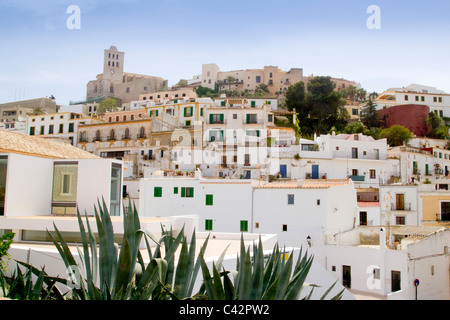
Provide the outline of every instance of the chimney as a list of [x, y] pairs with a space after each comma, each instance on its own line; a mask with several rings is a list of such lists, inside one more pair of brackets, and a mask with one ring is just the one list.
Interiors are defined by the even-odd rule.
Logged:
[[380, 230], [379, 234], [380, 250], [386, 250], [386, 232], [384, 227], [383, 226]]

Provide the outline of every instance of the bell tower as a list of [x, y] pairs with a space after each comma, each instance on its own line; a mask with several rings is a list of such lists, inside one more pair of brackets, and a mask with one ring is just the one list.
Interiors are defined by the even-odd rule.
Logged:
[[124, 57], [125, 53], [118, 51], [115, 46], [111, 46], [109, 49], [104, 51], [104, 60], [103, 79], [108, 80], [114, 83], [123, 83]]

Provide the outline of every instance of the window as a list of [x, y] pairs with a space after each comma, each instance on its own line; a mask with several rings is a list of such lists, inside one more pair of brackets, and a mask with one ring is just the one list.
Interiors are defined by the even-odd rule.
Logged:
[[352, 176], [358, 176], [358, 172], [359, 173], [358, 169], [352, 169]]
[[367, 225], [367, 212], [362, 212], [364, 211], [360, 212], [360, 225]]
[[34, 136], [35, 134], [35, 127], [30, 127], [30, 136]]
[[404, 96], [405, 101], [408, 101], [409, 100], [409, 96], [407, 95]]
[[294, 195], [290, 194], [288, 196], [288, 205], [294, 205]]
[[421, 96], [421, 101], [424, 102], [425, 102], [425, 97], [423, 96]]
[[42, 125], [40, 128], [40, 135], [44, 135], [45, 129], [44, 125], [43, 127]]
[[287, 232], [287, 225], [285, 224], [282, 225], [282, 230], [283, 232]]
[[69, 123], [69, 127], [68, 131], [69, 133], [73, 133], [74, 131], [74, 123]]
[[248, 232], [248, 221], [244, 220], [242, 221], [240, 221], [240, 232]]
[[268, 122], [273, 122], [273, 116], [274, 115], [270, 114], [268, 116]]
[[155, 199], [157, 197], [159, 197], [157, 198], [162, 197], [162, 187], [155, 187], [154, 190], [154, 195]]
[[188, 187], [185, 187], [181, 188], [181, 197], [186, 198], [193, 198], [194, 196], [194, 188]]
[[437, 103], [435, 102], [437, 102], [437, 97], [433, 97], [433, 102]]
[[185, 121], [185, 126], [191, 126], [191, 122], [192, 121], [189, 120]]
[[439, 97], [439, 101], [441, 104], [443, 100], [442, 97]]
[[249, 124], [256, 124], [257, 122], [257, 114], [247, 114], [246, 117], [246, 123]]
[[193, 115], [193, 107], [188, 107], [184, 108], [184, 117], [192, 117]]
[[211, 194], [207, 194], [206, 197], [206, 205], [208, 206], [212, 206], [213, 204], [213, 195]]
[[403, 216], [396, 216], [396, 225], [405, 225], [405, 217]]
[[223, 124], [224, 122], [224, 114], [210, 114], [210, 123], [213, 124]]
[[357, 116], [359, 115], [359, 110], [354, 108], [352, 110], [352, 115]]
[[178, 187], [174, 187], [174, 194], [178, 194]]
[[352, 158], [354, 159], [358, 159], [358, 148], [352, 148]]
[[60, 124], [59, 129], [59, 133], [63, 133], [64, 131], [64, 124]]
[[320, 199], [317, 199], [316, 202], [316, 203], [319, 207], [320, 203]]
[[260, 76], [256, 76], [256, 83], [261, 83], [261, 77]]
[[415, 96], [415, 101], [419, 101], [419, 96]]
[[49, 128], [49, 134], [53, 134], [54, 132], [54, 125], [50, 125]]
[[61, 188], [62, 190], [61, 194], [68, 195], [66, 194], [70, 194], [70, 179], [71, 175], [69, 174], [63, 174], [62, 177], [62, 184]]
[[376, 179], [376, 170], [372, 169], [370, 171], [370, 179]]
[[208, 231], [212, 231], [213, 229], [213, 220], [205, 220], [205, 230]]

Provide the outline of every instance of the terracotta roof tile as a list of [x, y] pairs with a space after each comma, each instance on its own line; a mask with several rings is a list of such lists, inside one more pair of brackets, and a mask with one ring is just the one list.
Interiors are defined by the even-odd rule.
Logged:
[[0, 129], [0, 152], [7, 153], [18, 153], [33, 156], [57, 159], [100, 159], [100, 157], [65, 143], [48, 139], [12, 132], [6, 130]]
[[376, 202], [374, 201], [371, 202], [367, 201], [358, 201], [357, 204], [357, 206], [361, 208], [372, 207], [380, 207], [380, 203], [377, 201]]

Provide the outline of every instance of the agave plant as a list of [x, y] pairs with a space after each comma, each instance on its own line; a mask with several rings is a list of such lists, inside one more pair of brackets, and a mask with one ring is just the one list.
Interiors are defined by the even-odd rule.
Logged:
[[[28, 269], [25, 273], [22, 272], [18, 265], [11, 277], [7, 277], [0, 271], [0, 296], [11, 299], [18, 300], [64, 300], [64, 296], [57, 287], [56, 284], [60, 282], [64, 283], [65, 279], [60, 279], [48, 276], [43, 269], [39, 270], [27, 264], [22, 265]], [[33, 275], [36, 275], [36, 280], [33, 280]]]
[[[78, 275], [85, 274], [85, 278], [80, 278], [76, 287], [72, 288], [73, 298], [84, 300], [115, 300], [184, 299], [197, 298], [192, 296], [195, 281], [200, 268], [199, 256], [195, 254], [196, 241], [195, 230], [189, 246], [183, 230], [175, 238], [172, 230], [168, 231], [162, 229], [162, 236], [160, 240], [156, 240], [151, 234], [141, 228], [138, 214], [134, 205], [129, 207], [124, 213], [124, 233], [120, 251], [118, 244], [114, 242], [114, 232], [111, 219], [104, 201], [101, 207], [94, 209], [98, 235], [98, 243], [86, 216], [86, 227], [79, 212], [77, 214], [83, 248], [77, 250], [82, 262], [82, 268], [78, 265], [61, 233], [54, 224], [56, 238], [49, 234], [64, 262], [67, 269]], [[140, 250], [141, 239], [145, 241], [150, 262], [145, 263]], [[181, 249], [175, 269], [175, 254], [181, 244]], [[150, 241], [156, 243], [156, 248], [152, 251]], [[207, 244], [206, 240], [201, 250], [205, 250]]]
[[[272, 253], [269, 257], [264, 256], [262, 243], [260, 237], [258, 245], [253, 244], [253, 260], [250, 252], [250, 248], [245, 249], [243, 238], [241, 239], [240, 257], [237, 258], [236, 270], [232, 272], [224, 270], [219, 272], [221, 267], [219, 258], [219, 264], [213, 263], [211, 276], [203, 255], [200, 253], [204, 284], [201, 290], [210, 300], [299, 300], [305, 288], [310, 287], [312, 288], [309, 294], [303, 298], [307, 300], [311, 298], [315, 286], [304, 282], [312, 265], [313, 260], [313, 256], [308, 257], [307, 252], [303, 255], [301, 249], [295, 267], [292, 253], [286, 261], [284, 251], [280, 251], [278, 245], [275, 246]], [[335, 282], [320, 299], [325, 299], [336, 283]], [[337, 300], [341, 298], [344, 291], [344, 290], [332, 298], [332, 300]], [[231, 273], [234, 281], [229, 277]], [[267, 263], [263, 262], [267, 258]]]

